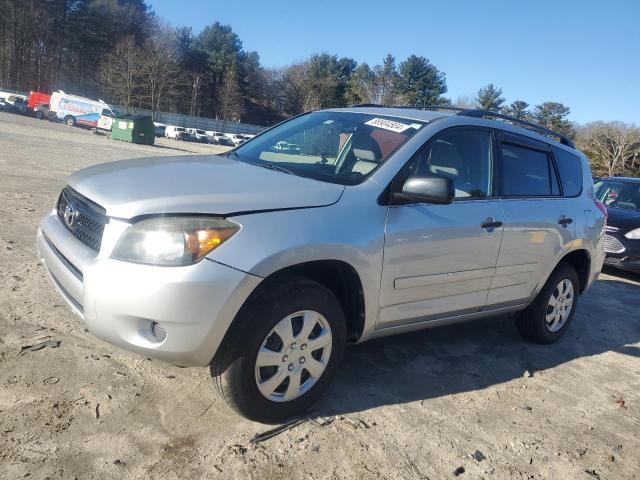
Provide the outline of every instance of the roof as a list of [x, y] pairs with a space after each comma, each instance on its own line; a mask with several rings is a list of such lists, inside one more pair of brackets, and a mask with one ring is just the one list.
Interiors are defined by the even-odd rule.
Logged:
[[329, 109], [333, 111], [353, 112], [389, 116], [414, 120], [429, 122], [445, 117], [456, 117], [462, 119], [481, 119], [490, 126], [511, 131], [547, 142], [551, 141], [556, 144], [575, 149], [573, 142], [567, 137], [527, 121], [494, 112], [482, 110], [458, 108], [445, 106], [441, 107], [419, 107], [385, 106], [367, 104], [350, 107]]
[[363, 113], [377, 115], [390, 116], [414, 120], [430, 122], [438, 118], [446, 116], [454, 116], [454, 113], [431, 110], [422, 110], [398, 107], [370, 106], [356, 106], [352, 107], [348, 107], [328, 109], [331, 111], [339, 111]]

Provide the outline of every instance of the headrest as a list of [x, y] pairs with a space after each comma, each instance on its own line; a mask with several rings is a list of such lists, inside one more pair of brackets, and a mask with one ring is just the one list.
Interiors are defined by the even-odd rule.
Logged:
[[377, 162], [374, 152], [370, 150], [367, 150], [354, 148], [353, 151], [354, 156], [359, 159], [368, 161], [373, 162]]

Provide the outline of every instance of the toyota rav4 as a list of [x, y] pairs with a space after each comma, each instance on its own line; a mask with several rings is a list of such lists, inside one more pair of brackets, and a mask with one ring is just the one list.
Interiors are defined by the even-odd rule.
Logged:
[[[537, 126], [485, 111], [399, 107], [359, 106], [303, 114], [270, 129], [225, 155], [137, 159], [93, 166], [70, 175], [51, 212], [45, 216], [37, 233], [38, 252], [56, 289], [93, 335], [123, 349], [183, 366], [208, 366], [220, 395], [244, 417], [273, 423], [300, 413], [318, 399], [338, 370], [346, 343], [512, 312], [522, 336], [545, 345], [562, 337], [576, 313], [579, 295], [587, 290], [601, 270], [606, 210], [594, 196], [589, 163], [567, 138]], [[286, 143], [297, 148], [277, 148]]]

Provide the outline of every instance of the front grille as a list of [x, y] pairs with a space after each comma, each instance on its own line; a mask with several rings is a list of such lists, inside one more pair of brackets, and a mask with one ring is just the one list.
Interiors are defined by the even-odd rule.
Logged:
[[604, 243], [603, 248], [605, 252], [610, 253], [621, 253], [625, 251], [625, 248], [615, 237], [605, 234], [604, 239]]
[[57, 205], [57, 213], [61, 221], [70, 231], [73, 235], [86, 245], [97, 252], [100, 248], [105, 224], [109, 221], [106, 215], [106, 211], [101, 207], [95, 204], [70, 188], [66, 186], [62, 191], [59, 197]]

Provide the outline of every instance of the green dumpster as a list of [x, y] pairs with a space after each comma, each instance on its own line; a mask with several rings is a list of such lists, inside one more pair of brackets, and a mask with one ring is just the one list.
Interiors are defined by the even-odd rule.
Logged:
[[133, 143], [153, 145], [155, 138], [155, 127], [151, 117], [146, 115], [124, 115], [113, 119], [112, 130], [112, 138]]

